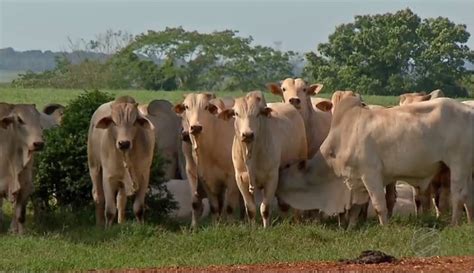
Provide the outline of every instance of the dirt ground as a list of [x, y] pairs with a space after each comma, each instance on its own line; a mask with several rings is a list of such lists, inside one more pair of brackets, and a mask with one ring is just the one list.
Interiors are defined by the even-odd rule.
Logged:
[[[285, 263], [248, 265], [213, 266], [199, 268], [183, 267], [179, 267], [152, 269], [140, 269], [118, 270], [122, 272], [155, 272], [159, 273], [176, 272], [252, 272], [330, 272], [465, 272], [474, 273], [474, 256], [466, 256], [464, 257], [440, 257], [418, 258], [404, 258], [392, 263], [370, 264], [346, 264], [339, 262], [307, 262]], [[111, 271], [99, 271], [102, 272], [118, 272], [115, 270]]]

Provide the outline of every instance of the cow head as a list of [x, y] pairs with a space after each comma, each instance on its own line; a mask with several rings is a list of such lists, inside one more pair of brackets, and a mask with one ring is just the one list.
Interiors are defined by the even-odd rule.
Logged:
[[323, 84], [315, 84], [309, 85], [303, 80], [299, 78], [294, 79], [292, 78], [288, 78], [279, 84], [273, 83], [267, 84], [267, 88], [274, 94], [282, 97], [284, 102], [292, 104], [295, 108], [300, 109], [307, 106], [307, 102], [310, 98], [310, 96], [320, 92], [323, 87]]
[[138, 105], [132, 97], [120, 97], [111, 104], [111, 114], [100, 119], [96, 124], [96, 128], [106, 129], [110, 130], [116, 143], [116, 148], [125, 151], [131, 150], [133, 147], [133, 143], [138, 129], [143, 128], [147, 130], [153, 130], [154, 128], [151, 121], [138, 112]]
[[357, 98], [362, 101], [361, 95], [353, 91], [341, 91], [337, 90], [339, 91], [335, 91], [332, 96], [331, 99], [332, 106], [330, 108], [332, 113], [334, 114], [334, 112], [338, 104], [344, 99], [350, 97]]
[[40, 114], [37, 110], [35, 104], [18, 104], [13, 106], [12, 112], [14, 119], [18, 138], [22, 145], [26, 146], [30, 152], [37, 151], [41, 150], [44, 146], [43, 133], [43, 128], [41, 127]]
[[219, 114], [219, 118], [226, 119], [233, 117], [235, 117], [234, 124], [236, 137], [242, 142], [248, 144], [252, 143], [257, 137], [261, 123], [261, 118], [268, 118], [271, 116], [272, 108], [267, 107], [265, 99], [263, 95], [260, 91], [254, 91], [247, 94], [245, 97], [236, 99], [233, 108], [225, 110]]
[[211, 93], [193, 93], [187, 95], [182, 103], [175, 105], [174, 109], [176, 113], [180, 115], [183, 120], [183, 129], [186, 125], [189, 130], [189, 134], [196, 136], [200, 135], [202, 131], [206, 130], [206, 127], [211, 126], [212, 120], [216, 118], [214, 116], [218, 111], [218, 107], [213, 104], [211, 100], [215, 99], [215, 95]]

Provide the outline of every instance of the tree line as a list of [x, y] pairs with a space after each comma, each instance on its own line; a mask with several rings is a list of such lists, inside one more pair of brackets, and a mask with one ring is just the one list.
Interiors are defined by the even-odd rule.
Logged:
[[[466, 69], [466, 63], [474, 63], [474, 53], [466, 44], [470, 35], [465, 25], [457, 24], [444, 17], [422, 19], [408, 8], [392, 13], [356, 16], [353, 22], [337, 26], [326, 42], [318, 45], [317, 50], [303, 55], [292, 51], [282, 51], [254, 44], [252, 37], [240, 37], [237, 31], [229, 30], [201, 33], [194, 31], [187, 31], [181, 27], [143, 33], [134, 37], [122, 32], [109, 31], [95, 40], [84, 43], [86, 49], [98, 53], [107, 53], [108, 58], [99, 60], [88, 59], [80, 63], [72, 63], [66, 58], [58, 58], [56, 69], [40, 73], [27, 72], [14, 82], [14, 86], [27, 87], [89, 88], [125, 89], [136, 88], [155, 90], [243, 90], [262, 89], [265, 83], [279, 80], [288, 77], [302, 76], [311, 81], [323, 83], [327, 90], [353, 90], [363, 94], [394, 95], [411, 91], [431, 90], [441, 88], [448, 96], [467, 96], [473, 85], [473, 71]], [[307, 62], [302, 73], [296, 70], [296, 66], [303, 61]]]

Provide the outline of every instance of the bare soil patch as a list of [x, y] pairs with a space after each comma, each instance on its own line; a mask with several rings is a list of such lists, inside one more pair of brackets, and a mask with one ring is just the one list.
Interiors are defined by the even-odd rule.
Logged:
[[236, 272], [288, 272], [467, 272], [471, 273], [474, 272], [474, 256], [452, 257], [444, 257], [434, 256], [436, 257], [416, 258], [403, 258], [390, 263], [368, 264], [349, 264], [342, 262], [306, 262], [284, 263], [246, 265], [209, 266], [207, 267], [180, 267], [139, 269], [115, 270], [99, 270], [99, 272], [155, 272], [159, 273], [176, 272]]

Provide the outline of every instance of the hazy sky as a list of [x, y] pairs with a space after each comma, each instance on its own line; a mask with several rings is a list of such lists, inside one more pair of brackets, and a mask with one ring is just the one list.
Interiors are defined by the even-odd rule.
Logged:
[[[242, 36], [252, 35], [256, 43], [273, 46], [275, 41], [282, 41], [282, 50], [313, 51], [318, 43], [327, 41], [328, 35], [334, 31], [336, 25], [353, 21], [354, 15], [391, 12], [408, 7], [423, 18], [441, 16], [448, 17], [456, 23], [466, 24], [468, 31], [474, 35], [474, 0], [377, 1], [373, 0], [319, 1], [274, 1], [267, 0], [251, 1], [223, 0], [199, 1], [183, 0], [167, 1], [113, 1], [109, 0], [95, 1], [60, 0], [46, 1], [0, 0], [0, 48], [12, 47], [18, 50], [39, 49], [62, 50], [67, 48], [67, 36], [75, 40], [80, 38], [93, 39], [95, 34], [103, 32], [107, 29], [124, 30], [136, 34], [150, 30], [161, 30], [168, 26], [182, 26], [188, 30], [196, 30], [204, 32], [227, 29], [239, 30]], [[470, 37], [468, 44], [474, 50], [474, 38]]]

